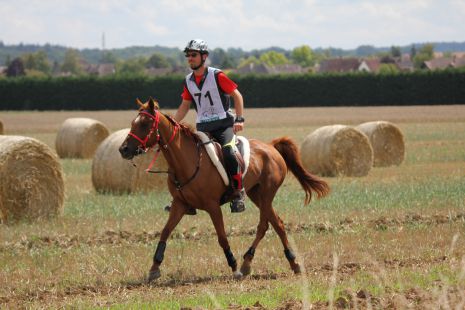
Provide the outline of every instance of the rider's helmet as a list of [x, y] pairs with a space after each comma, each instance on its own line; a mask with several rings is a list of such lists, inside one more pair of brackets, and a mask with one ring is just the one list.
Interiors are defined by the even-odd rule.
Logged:
[[197, 51], [201, 53], [199, 54], [209, 54], [208, 47], [207, 43], [204, 40], [200, 39], [193, 39], [188, 42], [184, 50], [184, 54], [185, 53], [189, 51]]

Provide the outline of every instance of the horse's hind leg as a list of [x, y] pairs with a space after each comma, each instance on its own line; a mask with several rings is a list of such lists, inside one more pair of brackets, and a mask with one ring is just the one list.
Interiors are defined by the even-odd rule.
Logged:
[[227, 260], [228, 264], [231, 268], [233, 272], [235, 277], [239, 277], [242, 275], [237, 272], [237, 262], [230, 248], [225, 231], [223, 217], [222, 212], [220, 206], [217, 205], [207, 209], [215, 228], [217, 235], [219, 243], [223, 250]]
[[296, 261], [296, 256], [289, 247], [289, 243], [287, 238], [287, 234], [286, 234], [284, 225], [282, 221], [276, 213], [274, 209], [270, 205], [270, 208], [266, 210], [267, 215], [269, 221], [279, 236], [284, 247], [284, 252], [287, 259], [290, 265], [292, 270], [297, 274], [301, 272], [300, 266]]
[[174, 200], [172, 206], [170, 210], [169, 217], [161, 233], [159, 242], [156, 249], [153, 260], [153, 263], [149, 273], [148, 281], [149, 283], [154, 280], [160, 277], [161, 273], [159, 268], [164, 258], [164, 254], [166, 246], [166, 242], [171, 233], [180, 221], [184, 215], [186, 211], [186, 209], [183, 204]]

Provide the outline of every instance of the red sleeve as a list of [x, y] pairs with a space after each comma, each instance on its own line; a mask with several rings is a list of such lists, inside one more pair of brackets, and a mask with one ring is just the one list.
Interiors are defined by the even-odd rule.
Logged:
[[193, 99], [190, 93], [185, 85], [184, 84], [183, 91], [182, 96], [181, 94], [182, 99], [190, 101], [193, 101]]
[[217, 76], [218, 78], [218, 82], [220, 87], [223, 91], [224, 93], [229, 94], [230, 94], [238, 87], [236, 83], [235, 83], [222, 72], [219, 72]]

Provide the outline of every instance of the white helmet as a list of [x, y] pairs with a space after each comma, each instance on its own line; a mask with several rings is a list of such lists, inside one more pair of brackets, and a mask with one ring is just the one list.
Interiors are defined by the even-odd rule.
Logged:
[[184, 50], [184, 54], [185, 53], [189, 51], [197, 51], [201, 53], [202, 54], [209, 54], [208, 47], [207, 43], [204, 40], [200, 39], [193, 39], [195, 40], [190, 40], [187, 44]]

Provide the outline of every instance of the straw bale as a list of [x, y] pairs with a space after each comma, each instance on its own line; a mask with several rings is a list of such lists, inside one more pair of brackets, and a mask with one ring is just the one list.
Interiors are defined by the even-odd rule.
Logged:
[[403, 162], [405, 154], [405, 146], [403, 133], [401, 131], [397, 126], [392, 123], [385, 121], [374, 121], [361, 124], [355, 128], [366, 134], [369, 139], [373, 149], [374, 155], [374, 161], [373, 166], [382, 167], [394, 165], [399, 165]]
[[92, 158], [94, 155], [97, 148], [104, 139], [109, 135], [109, 131], [104, 124], [96, 120], [88, 118], [70, 118], [64, 121], [57, 134], [55, 144], [58, 155], [62, 158]]
[[348, 176], [363, 176], [367, 175], [373, 164], [373, 151], [367, 137], [359, 131], [351, 127], [343, 125], [332, 125], [319, 128], [306, 137], [301, 147], [301, 156], [304, 166], [311, 172], [325, 176], [337, 176], [341, 175]]
[[63, 179], [62, 168], [58, 158], [51, 148], [45, 144], [33, 138], [18, 136], [0, 136], [0, 215], [4, 220], [11, 221], [23, 219], [30, 219], [44, 218], [61, 215], [63, 211], [64, 193], [64, 183]]
[[[134, 167], [130, 161], [122, 158], [118, 150], [129, 132], [129, 129], [122, 129], [111, 134], [103, 141], [97, 149], [92, 164], [92, 183], [97, 192], [104, 193], [110, 192], [118, 194], [134, 192], [143, 192], [167, 190], [167, 174], [159, 174], [145, 173], [145, 169], [147, 169], [155, 154], [153, 151], [134, 157], [133, 161], [138, 167]], [[167, 170], [168, 166], [163, 154], [160, 153], [152, 169], [153, 170]]]

